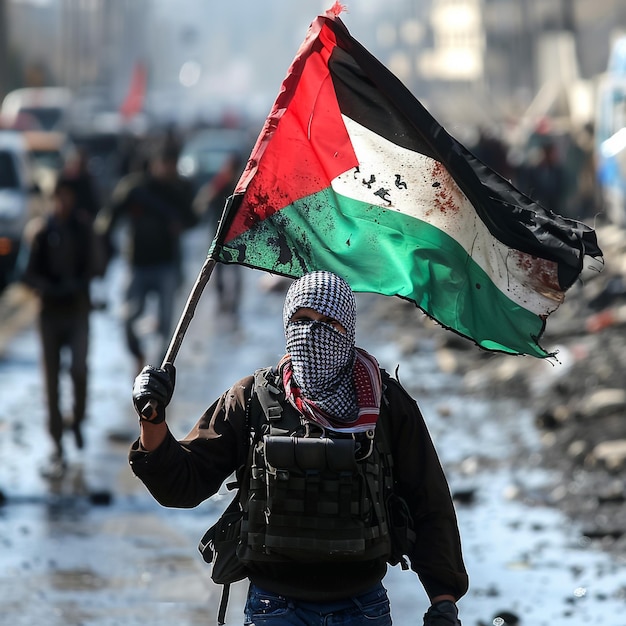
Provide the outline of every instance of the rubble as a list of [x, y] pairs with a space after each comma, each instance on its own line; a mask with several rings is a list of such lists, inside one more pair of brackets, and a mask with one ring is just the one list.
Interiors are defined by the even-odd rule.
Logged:
[[[544, 363], [530, 357], [512, 357], [505, 355], [477, 356], [466, 351], [455, 351], [455, 369], [462, 377], [465, 388], [479, 394], [524, 396], [535, 417], [535, 425], [543, 435], [542, 466], [556, 471], [560, 482], [548, 500], [584, 527], [585, 536], [616, 554], [626, 555], [626, 542], [621, 535], [626, 523], [626, 485], [614, 478], [626, 469], [626, 390], [624, 383], [626, 372], [626, 237], [622, 228], [605, 224], [597, 229], [598, 240], [604, 254], [604, 268], [590, 267], [583, 272], [581, 281], [567, 292], [565, 302], [548, 320], [542, 343], [547, 350], [556, 350], [556, 358]], [[448, 346], [440, 349], [449, 370], [451, 360]]]
[[[558, 508], [584, 527], [587, 539], [598, 542], [601, 547], [626, 556], [626, 539], [615, 529], [626, 527], [626, 485], [610, 481], [626, 467], [626, 332], [626, 233], [621, 227], [605, 224], [596, 228], [599, 244], [604, 254], [604, 266], [596, 262], [583, 270], [580, 280], [568, 290], [564, 303], [549, 317], [541, 344], [554, 357], [542, 360], [527, 356], [514, 356], [481, 351], [471, 342], [441, 328], [423, 316], [418, 335], [414, 331], [416, 323], [415, 307], [401, 302], [380, 312], [379, 320], [393, 319], [401, 335], [398, 341], [404, 355], [416, 354], [428, 341], [435, 346], [437, 364], [441, 372], [459, 377], [464, 391], [477, 397], [514, 397], [522, 400], [531, 410], [543, 445], [540, 455], [540, 466], [556, 472], [558, 482], [544, 493], [521, 493], [516, 496], [527, 501], [535, 498]], [[606, 495], [610, 483], [611, 493]]]

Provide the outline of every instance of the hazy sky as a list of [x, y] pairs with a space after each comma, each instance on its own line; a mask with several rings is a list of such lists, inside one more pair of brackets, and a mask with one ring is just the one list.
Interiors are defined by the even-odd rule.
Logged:
[[[318, 0], [244, 0], [214, 3], [203, 0], [155, 0], [151, 21], [151, 55], [154, 59], [153, 75], [155, 86], [162, 90], [173, 89], [179, 81], [188, 81], [186, 103], [192, 109], [196, 99], [204, 103], [225, 100], [241, 104], [264, 116], [276, 95], [289, 66], [305, 36], [310, 23], [333, 4], [333, 0], [322, 2]], [[378, 0], [359, 0], [355, 0], [341, 16], [353, 35], [368, 47], [372, 40], [372, 22], [382, 3]], [[391, 0], [392, 4], [404, 4], [404, 0]], [[361, 30], [359, 26], [366, 24], [370, 27]]]

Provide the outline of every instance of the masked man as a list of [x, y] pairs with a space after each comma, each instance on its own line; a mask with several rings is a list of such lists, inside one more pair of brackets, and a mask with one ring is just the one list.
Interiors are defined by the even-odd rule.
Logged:
[[[432, 604], [424, 616], [425, 626], [459, 626], [456, 602], [469, 588], [462, 557], [457, 521], [446, 478], [419, 409], [399, 383], [378, 366], [376, 359], [355, 345], [356, 302], [347, 282], [327, 271], [309, 273], [293, 283], [287, 292], [283, 313], [287, 352], [277, 365], [239, 380], [209, 407], [186, 439], [177, 442], [165, 424], [165, 410], [174, 389], [174, 366], [145, 367], [135, 381], [132, 398], [140, 418], [141, 435], [130, 451], [131, 468], [163, 506], [194, 507], [218, 491], [223, 481], [236, 471], [240, 488], [236, 499], [241, 518], [235, 556], [250, 582], [243, 624], [307, 626], [334, 623], [375, 626], [391, 625], [389, 600], [382, 582], [388, 563], [410, 562]], [[156, 409], [147, 419], [145, 408], [150, 401]]]

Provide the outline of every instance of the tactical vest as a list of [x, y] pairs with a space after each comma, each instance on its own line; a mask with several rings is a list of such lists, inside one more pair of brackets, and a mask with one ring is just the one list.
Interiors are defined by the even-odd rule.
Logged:
[[[247, 462], [237, 473], [237, 494], [219, 519], [203, 536], [198, 547], [205, 561], [212, 564], [211, 578], [223, 587], [217, 618], [218, 625], [225, 623], [230, 584], [247, 577], [247, 563], [298, 560], [302, 562], [362, 561], [384, 557], [392, 565], [400, 564], [404, 570], [409, 568], [404, 555], [410, 553], [416, 538], [410, 513], [405, 501], [393, 489], [393, 462], [389, 447], [384, 418], [378, 421], [376, 433], [349, 434], [327, 433], [308, 422], [285, 400], [280, 383], [270, 367], [256, 371], [254, 388], [246, 408], [246, 423], [251, 436]], [[399, 384], [382, 371], [384, 384]], [[380, 416], [387, 410], [384, 392]]]
[[255, 371], [255, 391], [247, 408], [251, 437], [247, 466], [241, 475], [239, 499], [243, 512], [237, 556], [242, 563], [293, 561], [305, 562], [362, 561], [390, 557], [392, 548], [384, 497], [393, 491], [392, 460], [383, 428], [364, 433], [348, 434], [327, 431], [302, 417], [284, 398], [282, 386], [270, 368]]

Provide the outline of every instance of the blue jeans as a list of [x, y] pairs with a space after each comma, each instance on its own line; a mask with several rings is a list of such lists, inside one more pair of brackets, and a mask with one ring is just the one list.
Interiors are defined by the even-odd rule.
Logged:
[[332, 602], [308, 602], [291, 599], [261, 589], [253, 584], [250, 585], [245, 610], [245, 625], [254, 626], [391, 626], [392, 622], [387, 592], [383, 585], [380, 583], [370, 590], [354, 597]]
[[127, 346], [133, 356], [143, 359], [145, 356], [134, 327], [138, 319], [143, 315], [148, 296], [153, 293], [158, 299], [158, 331], [162, 344], [162, 348], [160, 357], [164, 356], [169, 342], [174, 310], [175, 301], [180, 281], [180, 272], [177, 264], [172, 262], [151, 266], [133, 266], [131, 271], [130, 280], [126, 289], [124, 319]]

